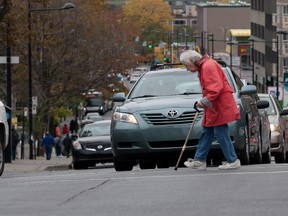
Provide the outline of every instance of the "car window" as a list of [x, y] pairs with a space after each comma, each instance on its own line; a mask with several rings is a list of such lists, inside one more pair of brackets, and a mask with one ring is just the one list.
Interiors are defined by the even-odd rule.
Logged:
[[144, 96], [164, 96], [182, 94], [201, 94], [202, 91], [197, 73], [193, 73], [186, 71], [179, 71], [171, 72], [167, 73], [155, 73], [157, 72], [146, 73], [141, 79], [134, 87], [127, 98], [134, 98]]
[[97, 136], [110, 135], [110, 124], [108, 123], [106, 124], [96, 124], [98, 125], [92, 124], [88, 124], [84, 126], [79, 135], [79, 137], [86, 137]]
[[270, 97], [262, 97], [259, 99], [264, 100], [269, 102], [269, 107], [265, 109], [268, 115], [275, 115], [276, 113], [275, 106]]
[[88, 98], [87, 101], [87, 106], [99, 106], [103, 104], [103, 100], [100, 98]]
[[[280, 100], [277, 100], [276, 96], [274, 99], [275, 105], [276, 103], [277, 110], [282, 110], [283, 109], [279, 101]], [[273, 97], [274, 97], [274, 96], [273, 95]]]
[[243, 84], [238, 76], [235, 75], [234, 72], [231, 72], [231, 73], [233, 77], [232, 78], [227, 68], [222, 68], [222, 69], [226, 76], [228, 82], [230, 86], [231, 86], [234, 93], [236, 92], [235, 85], [233, 82], [233, 78], [235, 80], [236, 84], [238, 90], [240, 90], [243, 85]]

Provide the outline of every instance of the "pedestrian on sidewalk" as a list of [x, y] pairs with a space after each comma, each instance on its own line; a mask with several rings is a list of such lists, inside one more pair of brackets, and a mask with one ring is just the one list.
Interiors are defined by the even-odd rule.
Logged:
[[15, 160], [16, 158], [17, 150], [17, 146], [19, 142], [20, 141], [18, 132], [17, 131], [14, 126], [13, 124], [12, 126], [12, 160]]
[[72, 140], [69, 135], [70, 134], [66, 134], [66, 136], [63, 141], [63, 143], [65, 150], [66, 157], [69, 158], [71, 149], [72, 147]]
[[54, 140], [55, 146], [56, 157], [58, 157], [58, 159], [61, 155], [61, 141], [60, 136], [56, 136]]
[[197, 72], [202, 89], [203, 98], [198, 102], [197, 107], [200, 108], [204, 108], [204, 114], [202, 122], [203, 130], [202, 134], [198, 143], [194, 159], [189, 159], [183, 164], [187, 167], [202, 170], [206, 170], [206, 159], [212, 143], [214, 136], [217, 138], [227, 162], [225, 162], [217, 168], [222, 170], [239, 168], [241, 165], [236, 153], [228, 131], [228, 123], [240, 119], [240, 114], [233, 96], [233, 91], [227, 80], [227, 79], [223, 71], [217, 62], [211, 58], [206, 53], [204, 56], [193, 50], [187, 50], [181, 53], [180, 58], [181, 63], [186, 66], [187, 69], [193, 73]]
[[65, 123], [62, 130], [62, 134], [65, 135], [69, 133], [69, 129], [67, 124]]
[[42, 141], [42, 146], [45, 147], [46, 156], [46, 160], [50, 160], [51, 159], [52, 151], [53, 146], [55, 145], [53, 136], [51, 135], [50, 135], [49, 131], [46, 131], [46, 134]]
[[71, 134], [73, 134], [75, 130], [75, 122], [73, 118], [70, 122], [69, 129]]

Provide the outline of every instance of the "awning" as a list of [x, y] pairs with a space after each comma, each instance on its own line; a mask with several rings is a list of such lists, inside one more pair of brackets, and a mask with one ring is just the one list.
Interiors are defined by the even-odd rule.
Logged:
[[229, 36], [236, 37], [250, 37], [251, 33], [251, 30], [249, 29], [230, 29], [228, 33]]

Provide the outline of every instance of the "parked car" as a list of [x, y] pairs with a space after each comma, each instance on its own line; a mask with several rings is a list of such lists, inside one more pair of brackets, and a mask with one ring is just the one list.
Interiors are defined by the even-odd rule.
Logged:
[[102, 97], [89, 97], [86, 99], [85, 114], [86, 115], [88, 114], [86, 113], [97, 112], [101, 115], [104, 115], [108, 110], [107, 105]]
[[102, 163], [113, 162], [113, 157], [111, 149], [110, 130], [111, 120], [104, 120], [100, 121], [96, 121], [96, 122], [84, 125], [75, 141], [73, 141], [72, 148], [72, 156], [73, 160], [72, 161], [74, 169], [86, 169], [91, 166], [95, 166], [97, 162], [98, 163]]
[[130, 83], [134, 83], [141, 77], [141, 73], [137, 72], [133, 73], [135, 72], [131, 73], [130, 79]]
[[5, 149], [8, 144], [9, 134], [8, 130], [9, 132], [8, 125], [6, 115], [6, 110], [4, 105], [0, 100], [0, 176], [1, 176], [4, 170], [5, 158]]
[[270, 105], [269, 106], [266, 110], [267, 112], [270, 124], [271, 132], [271, 155], [274, 156], [276, 164], [277, 163], [283, 163], [287, 162], [288, 154], [288, 116], [287, 118], [288, 113], [288, 109], [282, 109], [282, 108], [279, 102], [275, 96], [270, 94], [258, 94], [260, 99], [268, 101]]
[[150, 66], [140, 66], [136, 67], [133, 71], [133, 72], [141, 74], [150, 70], [149, 67]]
[[97, 113], [91, 112], [93, 113], [87, 113], [84, 117], [80, 122], [79, 124], [81, 129], [85, 124], [96, 122], [95, 121], [105, 120], [104, 119], [100, 114], [96, 112]]
[[[132, 88], [127, 96], [123, 93], [116, 93], [113, 97], [114, 102], [123, 102], [123, 104], [115, 108], [112, 118], [111, 131], [112, 148], [114, 159], [114, 166], [117, 171], [132, 170], [134, 165], [138, 163], [141, 169], [158, 168], [173, 166], [175, 165], [191, 124], [197, 111], [192, 108], [195, 102], [202, 98], [202, 92], [197, 73], [191, 73], [185, 68], [167, 68], [154, 71], [146, 72]], [[268, 101], [255, 100], [256, 86], [250, 85], [244, 86], [239, 77], [222, 62], [222, 68], [234, 92], [233, 94], [242, 118], [229, 124], [229, 132], [236, 151], [241, 162], [241, 164], [246, 165], [250, 163], [250, 157], [260, 164], [263, 160], [269, 160], [270, 150], [269, 137], [261, 143], [261, 119], [258, 110], [269, 106]], [[197, 144], [202, 132], [201, 121], [202, 123], [203, 112], [201, 112], [196, 120], [193, 130], [182, 158], [185, 159], [192, 156], [195, 152]], [[223, 156], [219, 144], [215, 138], [210, 153], [210, 157], [213, 164], [222, 163]]]

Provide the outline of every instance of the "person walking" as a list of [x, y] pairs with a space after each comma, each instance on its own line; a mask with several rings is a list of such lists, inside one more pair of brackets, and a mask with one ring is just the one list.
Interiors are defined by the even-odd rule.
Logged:
[[73, 118], [70, 122], [69, 129], [71, 134], [73, 134], [75, 129], [75, 122]]
[[68, 124], [64, 124], [62, 131], [62, 134], [65, 135], [69, 133], [69, 129], [67, 125]]
[[57, 135], [54, 140], [55, 146], [56, 157], [60, 158], [61, 156], [61, 143], [60, 136]]
[[214, 136], [217, 138], [225, 158], [226, 158], [227, 162], [223, 162], [218, 168], [221, 170], [235, 169], [241, 166], [240, 160], [238, 159], [228, 131], [228, 123], [240, 119], [240, 114], [233, 96], [233, 91], [227, 80], [223, 71], [216, 61], [211, 58], [206, 54], [204, 56], [193, 50], [187, 50], [180, 54], [180, 61], [187, 69], [193, 73], [198, 72], [200, 82], [202, 89], [203, 97], [197, 104], [197, 108], [204, 108], [204, 114], [202, 122], [203, 131], [198, 143], [194, 159], [189, 159], [183, 164], [187, 167], [202, 170], [206, 170], [206, 159], [212, 144]]
[[65, 150], [66, 157], [69, 158], [72, 145], [72, 141], [69, 135], [70, 134], [66, 134], [66, 136], [63, 141], [63, 143]]
[[17, 131], [14, 126], [13, 124], [12, 127], [12, 132], [11, 130], [12, 134], [12, 160], [15, 160], [16, 158], [17, 150], [17, 146], [19, 142], [20, 141], [18, 132]]
[[52, 149], [55, 143], [54, 144], [54, 140], [53, 136], [50, 135], [48, 131], [47, 131], [45, 136], [42, 141], [42, 146], [45, 147], [46, 157], [47, 160], [50, 160], [51, 158], [52, 153]]

